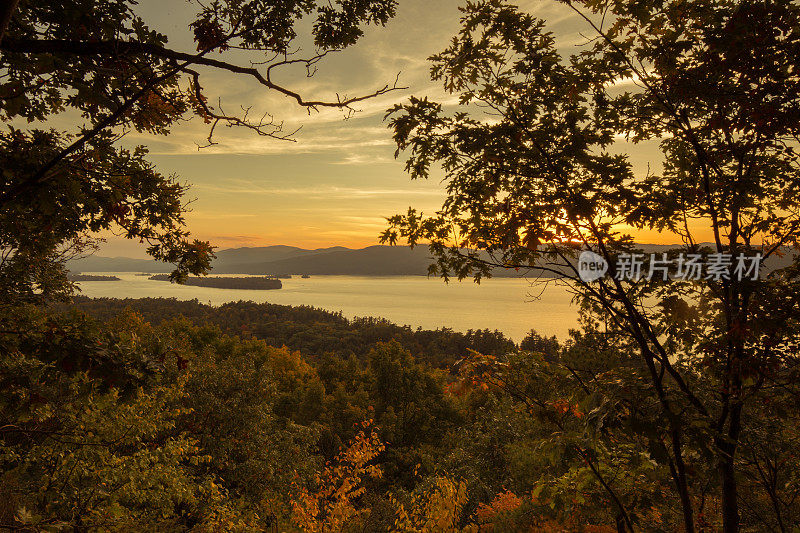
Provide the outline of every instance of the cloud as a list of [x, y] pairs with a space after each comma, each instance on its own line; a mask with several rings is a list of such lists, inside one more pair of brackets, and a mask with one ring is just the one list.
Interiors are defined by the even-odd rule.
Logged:
[[221, 243], [230, 243], [249, 244], [263, 242], [264, 237], [260, 235], [238, 235], [236, 234], [232, 235], [229, 234], [225, 235], [211, 235], [209, 238], [213, 244], [219, 245]]
[[[282, 67], [273, 72], [273, 80], [309, 99], [336, 100], [338, 96], [367, 95], [387, 84], [391, 85], [400, 72], [399, 84], [407, 88], [354, 104], [357, 113], [345, 122], [343, 110], [326, 108], [310, 111], [283, 94], [268, 89], [251, 78], [201, 68], [210, 103], [230, 113], [241, 112], [240, 107], [251, 108], [250, 116], [258, 117], [267, 111], [284, 124], [284, 133], [303, 127], [292, 143], [259, 136], [247, 129], [218, 127], [216, 133], [217, 145], [204, 150], [209, 154], [298, 154], [320, 152], [344, 152], [344, 163], [361, 164], [383, 161], [374, 157], [353, 157], [361, 147], [393, 147], [391, 136], [382, 121], [386, 110], [399, 102], [407, 101], [411, 95], [425, 96], [448, 105], [457, 104], [457, 97], [446, 93], [440, 83], [430, 81], [428, 56], [442, 50], [458, 29], [460, 0], [404, 0], [398, 7], [397, 16], [384, 27], [368, 27], [357, 45], [324, 58], [318, 65], [319, 71], [309, 78], [304, 67]], [[154, 155], [188, 155], [197, 153], [199, 145], [205, 144], [210, 126], [197, 119], [175, 128], [168, 138], [156, 138], [130, 132], [127, 142], [150, 145]], [[264, 59], [251, 52], [230, 52], [236, 63], [249, 66], [250, 61]], [[313, 46], [301, 38], [298, 44], [306, 49], [297, 56], [312, 54]], [[157, 19], [156, 1], [147, 0], [147, 9], [153, 19]], [[360, 122], [369, 121], [374, 131], [363, 130], [356, 126]]]
[[348, 215], [339, 215], [337, 218], [344, 223], [350, 226], [355, 226], [368, 228], [372, 228], [376, 227], [381, 228], [385, 228], [387, 223], [386, 218], [384, 217], [360, 216]]
[[213, 220], [224, 219], [235, 219], [256, 217], [257, 215], [253, 214], [243, 213], [217, 212], [191, 211], [187, 215], [188, 217], [196, 219], [209, 219]]
[[379, 155], [360, 153], [356, 154], [351, 154], [344, 156], [341, 160], [332, 162], [332, 164], [339, 165], [362, 165], [385, 164], [393, 163], [397, 160], [390, 155]]
[[273, 186], [266, 186], [252, 180], [246, 180], [236, 178], [228, 180], [229, 185], [207, 184], [198, 184], [193, 186], [194, 189], [230, 194], [266, 195], [303, 196], [310, 198], [361, 198], [391, 196], [442, 196], [444, 191], [419, 189], [389, 188], [363, 188], [328, 185], [303, 187], [298, 188]]
[[[323, 108], [310, 112], [295, 101], [248, 78], [201, 68], [209, 102], [232, 114], [250, 106], [252, 118], [269, 111], [288, 133], [302, 127], [292, 143], [259, 136], [248, 129], [217, 127], [215, 139], [220, 144], [198, 151], [198, 144], [205, 144], [210, 128], [198, 118], [176, 125], [168, 136], [161, 137], [130, 132], [124, 143], [149, 145], [152, 156], [175, 156], [155, 159], [168, 172], [174, 172], [195, 183], [190, 193], [196, 196], [195, 211], [188, 215], [193, 230], [220, 244], [243, 245], [270, 242], [325, 245], [362, 241], [372, 243], [385, 222], [379, 215], [394, 213], [410, 204], [427, 209], [438, 209], [446, 194], [442, 185], [434, 181], [411, 183], [403, 173], [403, 162], [394, 160], [395, 142], [384, 118], [386, 110], [415, 96], [441, 103], [449, 113], [459, 107], [459, 95], [446, 92], [441, 82], [430, 80], [430, 56], [444, 50], [460, 28], [458, 8], [465, 0], [405, 0], [399, 2], [397, 16], [384, 27], [368, 27], [359, 44], [321, 60], [317, 74], [308, 78], [304, 69], [284, 68], [274, 71], [274, 80], [308, 98], [332, 100], [339, 95], [366, 95], [389, 83], [400, 73], [399, 84], [405, 88], [355, 104], [357, 112], [346, 119], [343, 111]], [[522, 9], [546, 21], [546, 29], [554, 32], [559, 50], [565, 57], [587, 41], [580, 31], [591, 37], [591, 29], [567, 6], [557, 1], [517, 0]], [[144, 9], [157, 28], [170, 36], [172, 46], [192, 50], [194, 45], [186, 28], [174, 24], [193, 8], [160, 0], [144, 0]], [[237, 63], [247, 66], [260, 59], [251, 53], [230, 51]], [[302, 37], [307, 28], [302, 28], [299, 44], [307, 54], [314, 46]], [[477, 118], [493, 119], [472, 105], [467, 110]], [[81, 117], [69, 117], [72, 125], [82, 123]], [[172, 35], [188, 37], [186, 41], [172, 40]], [[437, 176], [444, 175], [438, 166], [434, 171]]]

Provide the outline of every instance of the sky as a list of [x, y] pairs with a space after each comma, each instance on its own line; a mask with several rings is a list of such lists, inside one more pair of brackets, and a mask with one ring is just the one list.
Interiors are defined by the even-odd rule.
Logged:
[[[168, 137], [127, 135], [125, 143], [147, 145], [159, 170], [191, 185], [187, 198], [191, 201], [186, 223], [194, 236], [221, 248], [283, 244], [309, 248], [343, 246], [358, 248], [376, 244], [388, 216], [408, 210], [409, 205], [430, 213], [440, 207], [445, 195], [440, 179], [412, 181], [404, 171], [404, 158], [394, 159], [395, 147], [383, 116], [387, 109], [416, 95], [455, 105], [456, 98], [430, 79], [428, 57], [444, 49], [459, 27], [458, 0], [400, 0], [397, 16], [384, 27], [368, 27], [363, 39], [351, 48], [324, 59], [314, 77], [308, 78], [304, 69], [281, 71], [276, 77], [284, 85], [310, 98], [334, 99], [336, 94], [354, 95], [367, 94], [399, 77], [399, 84], [405, 88], [359, 104], [355, 114], [346, 119], [340, 110], [327, 110], [309, 113], [291, 100], [241, 76], [204, 71], [204, 85], [211, 104], [220, 102], [226, 111], [252, 106], [251, 117], [269, 113], [284, 124], [284, 132], [301, 128], [292, 142], [266, 138], [241, 128], [217, 128], [214, 146], [198, 149], [208, 135], [208, 126], [197, 118], [176, 126]], [[187, 51], [195, 50], [187, 26], [195, 7], [179, 0], [142, 0], [141, 12], [150, 26], [168, 35], [170, 47]], [[574, 53], [586, 40], [581, 33], [586, 26], [561, 3], [544, 0], [520, 1], [520, 7], [546, 20], [563, 54]], [[144, 246], [110, 234], [98, 255], [144, 257]], [[659, 157], [655, 144], [631, 150], [633, 166], [641, 170]], [[665, 238], [655, 233], [638, 233], [637, 241], [656, 243]], [[313, 49], [299, 39], [299, 46], [309, 52]], [[248, 58], [240, 57], [238, 62], [248, 66]]]

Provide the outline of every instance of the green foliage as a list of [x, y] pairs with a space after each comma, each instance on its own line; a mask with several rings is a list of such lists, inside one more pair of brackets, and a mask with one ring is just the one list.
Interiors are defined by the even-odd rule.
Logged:
[[466, 484], [444, 477], [439, 477], [428, 481], [427, 486], [421, 486], [419, 491], [410, 495], [408, 503], [396, 502], [397, 509], [397, 517], [391, 531], [399, 533], [432, 533], [436, 532], [451, 533], [462, 531], [459, 525], [464, 504], [467, 498]]
[[176, 420], [188, 411], [180, 402], [185, 396], [185, 379], [176, 379], [170, 387], [161, 385], [159, 365], [173, 363], [174, 359], [161, 361], [136, 346], [137, 338], [126, 333], [109, 334], [80, 319], [52, 320], [32, 310], [23, 310], [18, 314], [4, 317], [4, 323], [19, 329], [3, 333], [2, 379], [4, 394], [0, 416], [4, 502], [2, 526], [28, 527], [34, 530], [69, 527], [92, 529], [124, 530], [146, 522], [168, 530], [176, 527], [175, 505], [179, 503], [195, 507], [220, 496], [211, 478], [192, 477], [184, 465], [208, 461], [193, 437], [175, 431]]
[[203, 346], [192, 352], [196, 355], [186, 363], [189, 374], [186, 385], [187, 396], [184, 403], [190, 412], [179, 419], [178, 426], [197, 441], [202, 452], [208, 455], [209, 461], [198, 466], [202, 475], [222, 480], [228, 497], [237, 501], [239, 509], [247, 509], [262, 516], [279, 513], [288, 503], [286, 489], [297, 475], [310, 476], [316, 463], [313, 444], [317, 433], [316, 428], [298, 424], [280, 413], [280, 381], [276, 379], [283, 370], [280, 362], [287, 354], [283, 351], [270, 348], [258, 341], [244, 342], [215, 333], [209, 342], [208, 335], [188, 327], [184, 332], [189, 343]]
[[[376, 318], [359, 318], [348, 320], [340, 314], [305, 306], [292, 307], [266, 303], [244, 302], [228, 303], [218, 307], [204, 305], [196, 301], [177, 301], [173, 299], [93, 299], [78, 296], [72, 300], [77, 307], [101, 319], [113, 318], [128, 306], [155, 324], [169, 318], [184, 316], [199, 324], [214, 324], [228, 334], [263, 339], [271, 346], [280, 347], [285, 346], [304, 353], [320, 365], [341, 365], [340, 358], [347, 358], [352, 354], [363, 363], [369, 359], [369, 353], [375, 343], [397, 341], [416, 358], [422, 359], [434, 367], [448, 369], [471, 348], [482, 353], [500, 355], [515, 349], [514, 343], [498, 331], [482, 330], [471, 330], [465, 333], [456, 332], [445, 328], [433, 331], [398, 326], [384, 319]], [[324, 354], [335, 354], [338, 358], [330, 358]]]
[[[354, 337], [347, 346], [358, 346], [357, 353], [330, 351], [325, 357], [271, 346], [265, 340], [225, 334], [212, 323], [214, 308], [170, 300], [157, 300], [144, 307], [159, 324], [154, 326], [120, 302], [81, 300], [82, 306], [106, 317], [101, 322], [67, 306], [11, 308], [4, 310], [0, 383], [6, 392], [0, 404], [0, 458], [3, 474], [0, 526], [32, 529], [69, 528], [91, 530], [250, 530], [301, 521], [306, 531], [315, 527], [310, 505], [327, 506], [320, 480], [330, 478], [330, 491], [355, 479], [347, 473], [334, 475], [326, 463], [340, 464], [344, 447], [365, 472], [383, 472], [381, 478], [369, 475], [351, 487], [356, 490], [318, 518], [387, 530], [396, 518], [388, 493], [394, 489], [413, 490], [419, 480], [410, 471], [435, 471], [446, 456], [457, 453], [447, 435], [458, 433], [461, 421], [456, 400], [447, 390], [448, 375], [431, 367], [427, 357], [413, 357], [400, 341], [418, 351], [430, 346], [440, 350], [455, 340], [468, 342], [449, 331], [413, 332], [392, 326], [388, 331], [403, 332], [398, 341], [369, 343], [372, 334]], [[307, 322], [305, 332], [326, 336], [325, 322], [357, 331], [390, 324], [365, 321], [352, 324], [338, 316], [317, 310], [243, 304], [228, 306], [227, 328], [240, 332], [242, 323], [261, 309], [297, 328]], [[359, 453], [353, 443], [382, 443], [370, 453]], [[365, 441], [362, 421], [374, 418], [376, 427]], [[307, 518], [298, 519], [299, 505]]]
[[[222, 318], [209, 306], [171, 300], [140, 302], [156, 326], [126, 308], [132, 301], [79, 301], [105, 319], [101, 322], [66, 308], [18, 308], [3, 315], [1, 384], [7, 392], [0, 406], [3, 494], [0, 524], [34, 529], [61, 526], [100, 530], [250, 530], [278, 525], [279, 530], [316, 530], [326, 522], [344, 530], [562, 531], [615, 532], [620, 504], [637, 530], [672, 531], [682, 520], [681, 502], [674, 493], [670, 472], [671, 454], [662, 429], [668, 424], [650, 392], [639, 360], [605, 334], [588, 328], [563, 345], [532, 332], [525, 341], [526, 350], [484, 355], [469, 351], [458, 364], [458, 377], [431, 367], [430, 358], [410, 354], [413, 338], [364, 344], [358, 353], [330, 351], [325, 357], [274, 345], [252, 335], [230, 335], [211, 323]], [[794, 396], [774, 391], [756, 398], [741, 446], [749, 452], [736, 459], [747, 504], [743, 516], [747, 521], [767, 520], [774, 528], [797, 522], [799, 510], [793, 502], [798, 492]], [[351, 324], [340, 317], [318, 311], [241, 303], [226, 306], [226, 329], [241, 332], [253, 309], [295, 325], [327, 337], [324, 323]], [[719, 502], [711, 491], [717, 473], [709, 427], [694, 424], [686, 432], [688, 443], [706, 441], [706, 447], [686, 446], [686, 467], [709, 487], [701, 519], [712, 528]], [[435, 347], [447, 346], [451, 332], [418, 332]], [[375, 426], [365, 440], [362, 421], [372, 419]]]

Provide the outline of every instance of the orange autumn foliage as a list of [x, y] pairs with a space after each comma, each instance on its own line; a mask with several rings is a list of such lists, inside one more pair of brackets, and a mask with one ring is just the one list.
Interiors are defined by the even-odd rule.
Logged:
[[498, 515], [506, 514], [515, 511], [522, 505], [523, 501], [521, 498], [512, 492], [508, 490], [499, 494], [488, 504], [481, 504], [478, 508], [475, 514], [476, 522], [481, 525], [481, 530], [491, 531], [491, 523], [495, 520]]
[[301, 530], [309, 533], [341, 531], [347, 523], [360, 517], [363, 511], [356, 508], [353, 502], [365, 492], [364, 482], [370, 478], [379, 478], [383, 475], [380, 466], [368, 464], [386, 448], [371, 427], [372, 419], [362, 423], [362, 429], [343, 451], [339, 453], [332, 463], [328, 462], [315, 478], [315, 490], [310, 490], [304, 486], [295, 486], [295, 496], [291, 501], [293, 523]]
[[474, 522], [478, 527], [478, 531], [489, 533], [497, 531], [508, 531], [510, 527], [530, 533], [559, 533], [570, 532], [593, 533], [615, 533], [617, 528], [607, 525], [586, 524], [578, 515], [570, 517], [567, 521], [541, 516], [537, 516], [529, 510], [515, 518], [514, 514], [520, 512], [522, 507], [526, 503], [533, 503], [538, 499], [532, 496], [527, 502], [521, 497], [507, 490], [497, 495], [489, 504], [480, 504], [473, 517]]

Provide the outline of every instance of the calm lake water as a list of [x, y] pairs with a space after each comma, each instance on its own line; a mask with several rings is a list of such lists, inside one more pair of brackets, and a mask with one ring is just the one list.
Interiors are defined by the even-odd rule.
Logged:
[[577, 326], [577, 307], [573, 305], [567, 288], [554, 282], [544, 285], [540, 282], [532, 283], [524, 279], [488, 279], [477, 285], [470, 281], [445, 283], [440, 280], [418, 276], [376, 277], [342, 276], [315, 276], [305, 280], [299, 277], [282, 280], [283, 288], [279, 290], [237, 290], [182, 286], [162, 281], [152, 281], [132, 273], [102, 273], [121, 277], [121, 282], [80, 282], [82, 295], [93, 297], [135, 298], [150, 297], [172, 297], [183, 300], [195, 299], [213, 305], [242, 300], [290, 305], [308, 305], [332, 311], [340, 311], [347, 317], [382, 317], [398, 324], [429, 329], [448, 327], [457, 331], [472, 329], [497, 329], [518, 342], [533, 328], [542, 334], [566, 339], [569, 329]]

